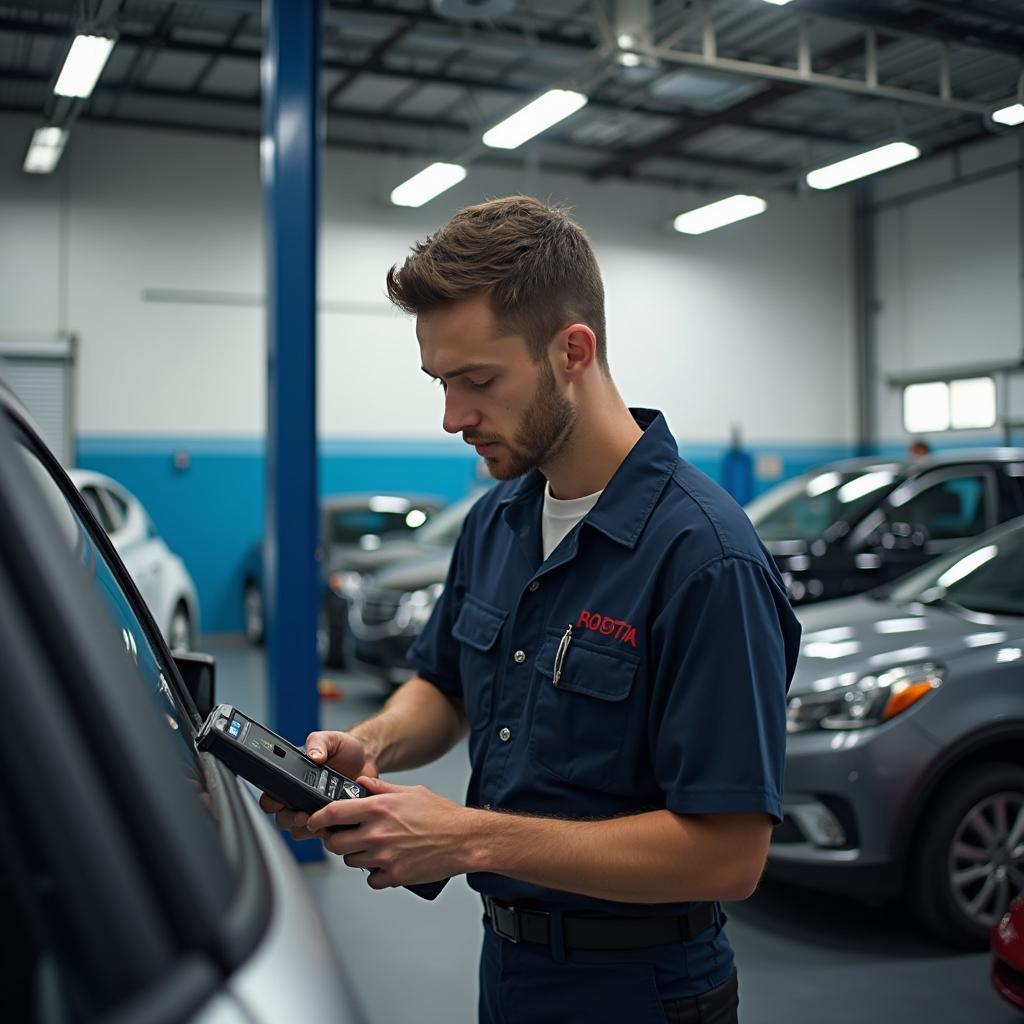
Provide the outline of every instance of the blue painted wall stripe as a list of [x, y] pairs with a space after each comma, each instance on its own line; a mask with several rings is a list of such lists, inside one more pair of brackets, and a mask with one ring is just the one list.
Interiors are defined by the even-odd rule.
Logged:
[[[77, 438], [76, 465], [104, 473], [120, 481], [143, 502], [169, 546], [184, 559], [196, 583], [200, 598], [203, 629], [209, 632], [236, 632], [242, 629], [242, 567], [246, 553], [263, 535], [264, 444], [260, 438], [172, 437], [120, 437], [109, 435], [87, 435]], [[318, 478], [321, 495], [349, 492], [414, 492], [456, 501], [478, 484], [476, 455], [463, 443], [422, 440], [328, 439], [319, 444]], [[828, 461], [855, 454], [851, 445], [758, 444], [747, 446], [756, 466], [761, 455], [777, 460], [779, 479], [754, 479], [757, 492]], [[728, 444], [681, 444], [681, 455], [715, 480], [721, 480], [722, 463]], [[176, 465], [176, 454], [188, 460]]]

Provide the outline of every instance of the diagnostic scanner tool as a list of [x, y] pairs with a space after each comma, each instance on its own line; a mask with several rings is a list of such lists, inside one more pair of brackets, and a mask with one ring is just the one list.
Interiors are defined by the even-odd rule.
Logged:
[[[312, 814], [335, 800], [360, 798], [369, 795], [366, 789], [353, 780], [311, 759], [300, 749], [228, 704], [219, 704], [210, 712], [197, 737], [198, 749], [210, 752], [236, 773], [287, 807]], [[446, 880], [409, 886], [410, 891], [426, 899], [434, 899], [446, 885]]]

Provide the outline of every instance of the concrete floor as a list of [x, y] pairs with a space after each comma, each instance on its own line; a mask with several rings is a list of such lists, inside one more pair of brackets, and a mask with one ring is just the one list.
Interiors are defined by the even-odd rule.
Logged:
[[[927, 1021], [931, 1024], [1018, 1024], [1023, 1019], [993, 993], [988, 980], [989, 955], [958, 953], [935, 941], [895, 908], [878, 909], [765, 881], [751, 900], [728, 906], [728, 931], [738, 956], [742, 1024], [882, 1024]], [[402, 890], [375, 892], [367, 887], [362, 873], [347, 868], [339, 858], [329, 857], [326, 862], [302, 868], [372, 1024], [454, 1024], [476, 1020], [476, 968], [481, 932], [479, 899], [460, 878], [453, 881], [433, 904]], [[260, 718], [266, 713], [265, 674], [263, 653], [231, 638], [212, 638], [202, 646], [218, 660], [218, 697]], [[323, 728], [344, 729], [378, 710], [386, 694], [369, 676], [329, 673], [345, 693], [342, 701], [321, 703]], [[450, 798], [462, 800], [468, 777], [467, 752], [462, 744], [438, 762], [416, 772], [388, 775], [393, 782], [421, 783]]]

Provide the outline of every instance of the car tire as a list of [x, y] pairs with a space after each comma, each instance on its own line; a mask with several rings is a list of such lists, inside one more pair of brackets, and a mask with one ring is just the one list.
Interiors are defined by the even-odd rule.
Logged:
[[259, 587], [253, 581], [247, 581], [244, 588], [243, 597], [243, 620], [245, 637], [252, 645], [259, 645], [264, 642], [265, 622], [262, 595]]
[[910, 867], [910, 903], [918, 919], [934, 932], [957, 946], [979, 949], [988, 948], [991, 932], [1012, 900], [1024, 890], [1024, 835], [1014, 835], [1014, 823], [1024, 830], [1024, 766], [1003, 762], [977, 765], [943, 785], [939, 798], [932, 802], [922, 826]]
[[194, 634], [191, 619], [187, 608], [184, 602], [180, 602], [175, 606], [168, 632], [168, 646], [172, 652], [193, 650], [194, 645]]

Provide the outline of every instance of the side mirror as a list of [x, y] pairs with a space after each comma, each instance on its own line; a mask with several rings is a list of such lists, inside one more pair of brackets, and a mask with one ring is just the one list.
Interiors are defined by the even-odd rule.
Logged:
[[190, 652], [180, 652], [172, 655], [173, 659], [186, 688], [193, 700], [200, 715], [205, 719], [216, 705], [215, 674], [215, 659], [212, 655]]

